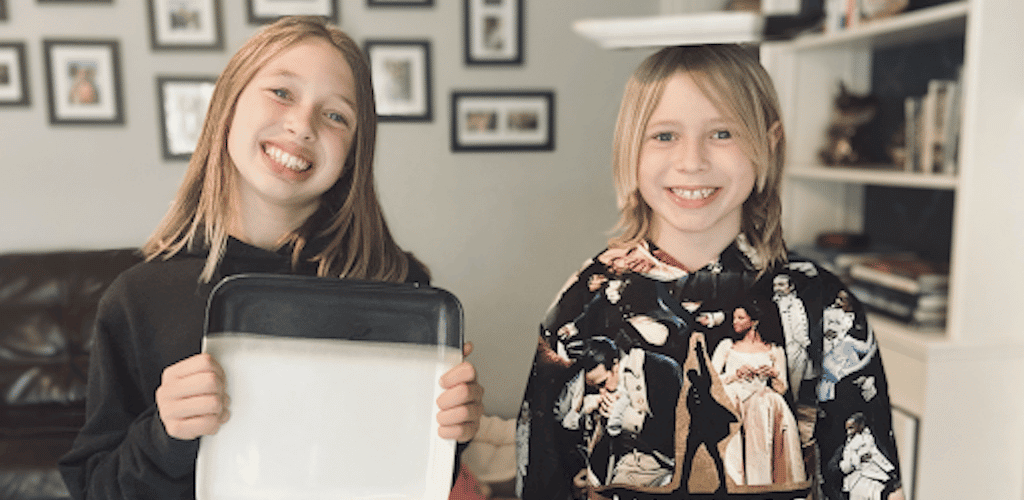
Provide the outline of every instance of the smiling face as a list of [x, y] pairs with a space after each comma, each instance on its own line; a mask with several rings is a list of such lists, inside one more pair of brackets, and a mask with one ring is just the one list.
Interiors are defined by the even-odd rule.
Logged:
[[664, 248], [672, 248], [689, 241], [732, 241], [740, 232], [743, 203], [752, 192], [756, 179], [755, 167], [742, 148], [740, 126], [719, 110], [703, 93], [688, 73], [678, 71], [667, 81], [662, 95], [649, 120], [641, 143], [637, 178], [639, 191], [643, 199], [653, 212], [653, 233], [655, 243]]
[[353, 73], [339, 50], [324, 39], [312, 38], [290, 47], [271, 59], [255, 75], [238, 97], [227, 140], [228, 153], [238, 173], [238, 206], [243, 219], [259, 214], [270, 214], [301, 223], [318, 208], [321, 197], [341, 176], [354, 137], [356, 125], [356, 94]]

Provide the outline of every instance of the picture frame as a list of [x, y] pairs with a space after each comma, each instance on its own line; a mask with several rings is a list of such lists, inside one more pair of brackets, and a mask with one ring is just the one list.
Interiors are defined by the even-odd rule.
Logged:
[[47, 78], [50, 123], [57, 125], [124, 125], [124, 120], [121, 81], [119, 44], [118, 40], [44, 39], [43, 43]]
[[464, 56], [466, 65], [521, 65], [523, 61], [524, 34], [523, 36], [524, 0], [464, 0]]
[[367, 7], [434, 7], [434, 0], [367, 0]]
[[340, 19], [337, 0], [247, 0], [248, 23], [253, 24], [264, 24], [273, 22], [282, 16], [293, 15], [307, 15], [324, 17], [332, 23], [338, 24]]
[[147, 0], [150, 25], [150, 41], [152, 50], [222, 50], [224, 44], [221, 5], [221, 0]]
[[451, 98], [451, 149], [456, 152], [539, 151], [553, 151], [555, 146], [555, 96], [553, 91], [540, 90], [536, 91], [453, 91]]
[[21, 42], [0, 41], [0, 106], [30, 106], [30, 93], [28, 83], [27, 61], [25, 44]]
[[364, 42], [364, 47], [371, 70], [378, 121], [410, 121], [429, 122], [433, 120], [432, 91], [431, 44], [426, 40], [394, 40], [372, 39]]
[[171, 160], [189, 160], [198, 141], [216, 82], [217, 76], [182, 76], [158, 75], [156, 79], [163, 159]]

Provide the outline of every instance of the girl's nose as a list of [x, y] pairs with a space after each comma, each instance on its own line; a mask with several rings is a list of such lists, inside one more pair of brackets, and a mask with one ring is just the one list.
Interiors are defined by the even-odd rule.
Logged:
[[292, 107], [286, 118], [285, 126], [287, 131], [294, 135], [296, 139], [302, 142], [310, 141], [316, 138], [313, 122], [315, 111], [306, 106], [297, 105]]
[[671, 159], [673, 168], [685, 172], [699, 172], [709, 168], [705, 145], [700, 138], [692, 137], [687, 137], [679, 140], [672, 151]]

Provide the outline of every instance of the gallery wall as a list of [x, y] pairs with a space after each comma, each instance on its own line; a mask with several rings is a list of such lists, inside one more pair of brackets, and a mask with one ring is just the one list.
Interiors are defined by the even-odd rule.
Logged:
[[[570, 25], [577, 18], [652, 14], [659, 8], [656, 0], [593, 0], [525, 1], [523, 60], [518, 65], [466, 65], [463, 56], [463, 0], [435, 0], [430, 7], [369, 7], [366, 0], [337, 0], [341, 26], [359, 42], [372, 38], [428, 39], [432, 47], [432, 121], [380, 124], [377, 162], [378, 188], [391, 228], [400, 244], [431, 266], [435, 285], [452, 291], [464, 303], [467, 338], [475, 343], [473, 359], [486, 390], [487, 413], [511, 418], [517, 410], [536, 344], [537, 326], [558, 289], [583, 260], [599, 252], [616, 217], [610, 171], [610, 140], [621, 91], [629, 72], [647, 53], [643, 51], [604, 51], [573, 33]], [[156, 80], [159, 75], [215, 76], [233, 52], [259, 27], [247, 21], [245, 0], [221, 0], [223, 48], [219, 50], [153, 50], [146, 0], [113, 0], [106, 3], [4, 0], [6, 19], [0, 19], [0, 41], [25, 43], [29, 105], [0, 107], [0, 252], [139, 246], [169, 206], [187, 162], [163, 158]], [[124, 120], [121, 124], [51, 124], [42, 40], [55, 39], [114, 39], [119, 43]], [[449, 103], [453, 90], [519, 91], [545, 90], [554, 94], [554, 147], [550, 151], [452, 152]]]

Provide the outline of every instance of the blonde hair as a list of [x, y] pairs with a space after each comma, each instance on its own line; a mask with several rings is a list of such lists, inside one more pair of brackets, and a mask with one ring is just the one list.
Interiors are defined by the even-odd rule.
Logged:
[[664, 91], [667, 81], [680, 72], [689, 74], [703, 93], [718, 109], [740, 125], [741, 146], [755, 167], [757, 179], [755, 187], [743, 205], [741, 231], [759, 256], [763, 269], [786, 260], [786, 250], [782, 236], [780, 187], [784, 162], [785, 138], [781, 125], [780, 105], [770, 77], [753, 55], [745, 48], [738, 45], [704, 45], [665, 48], [647, 58], [634, 72], [626, 86], [616, 125], [613, 147], [613, 172], [620, 217], [616, 230], [617, 235], [608, 242], [613, 246], [628, 246], [653, 236], [653, 212], [639, 192], [637, 179], [640, 152], [647, 124]]
[[302, 250], [313, 238], [324, 237], [328, 244], [310, 260], [318, 263], [318, 275], [397, 282], [405, 280], [411, 265], [423, 266], [398, 247], [388, 230], [376, 193], [372, 168], [377, 124], [370, 70], [357, 44], [343, 32], [317, 17], [284, 17], [262, 29], [245, 43], [231, 59], [217, 80], [199, 139], [176, 197], [166, 215], [141, 250], [147, 260], [168, 259], [185, 250], [209, 250], [200, 279], [206, 283], [211, 280], [225, 252], [237, 181], [237, 172], [227, 150], [227, 136], [239, 96], [257, 72], [269, 61], [285, 50], [309, 39], [325, 40], [334, 45], [344, 57], [354, 76], [357, 111], [355, 135], [340, 178], [322, 197], [319, 209], [300, 227], [282, 239], [282, 244], [292, 245], [292, 267], [298, 266]]

